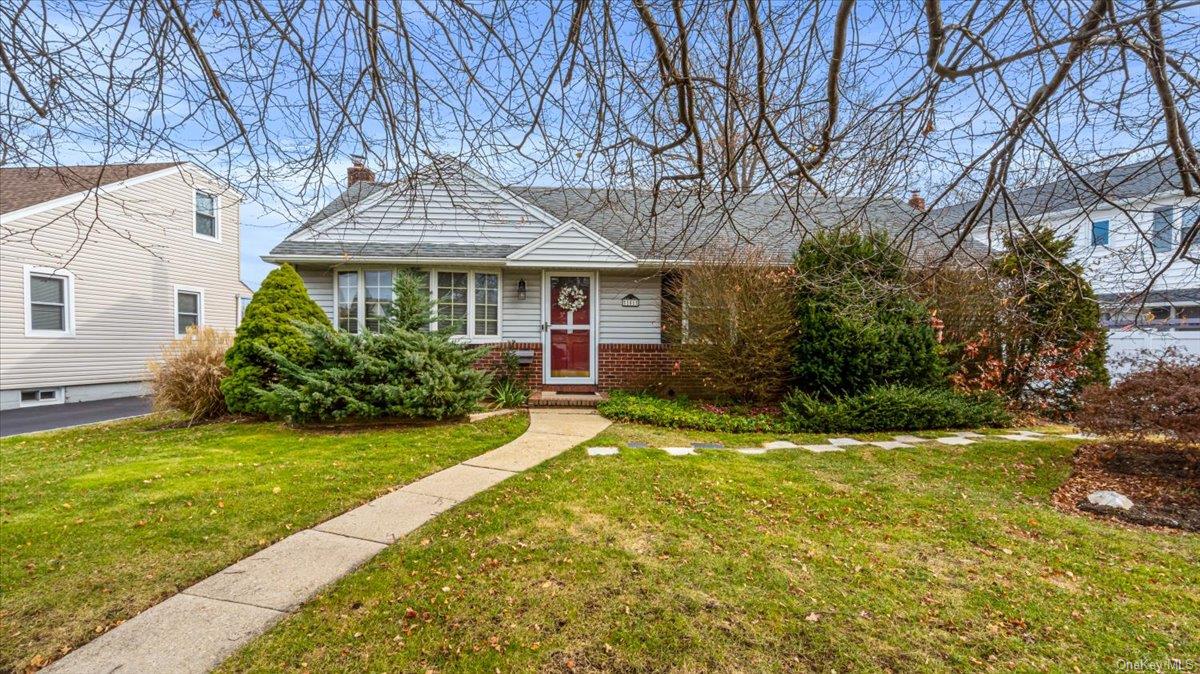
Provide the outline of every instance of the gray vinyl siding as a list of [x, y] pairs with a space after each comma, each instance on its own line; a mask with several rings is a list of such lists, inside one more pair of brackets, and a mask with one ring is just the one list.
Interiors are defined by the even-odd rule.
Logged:
[[[541, 270], [526, 270], [509, 268], [504, 270], [503, 282], [504, 288], [502, 303], [502, 338], [507, 341], [531, 342], [541, 340], [541, 324], [542, 320], [541, 299]], [[525, 300], [517, 300], [517, 285], [521, 279], [525, 280], [527, 288]]]
[[310, 297], [325, 312], [332, 322], [335, 322], [334, 306], [333, 272], [329, 269], [311, 268], [298, 268], [297, 271], [304, 283]]
[[588, 265], [597, 263], [626, 262], [626, 260], [586, 235], [574, 229], [568, 229], [543, 242], [533, 250], [519, 257], [522, 263], [542, 262], [558, 266], [568, 267], [573, 263]]
[[390, 193], [377, 202], [354, 207], [343, 216], [336, 216], [325, 226], [318, 223], [314, 231], [306, 230], [291, 238], [297, 240], [394, 243], [461, 244], [522, 246], [550, 230], [550, 226], [515, 204], [485, 187], [471, 182], [461, 180], [437, 186], [424, 186]]
[[[661, 342], [661, 276], [645, 271], [622, 271], [618, 272], [601, 272], [599, 284], [600, 288], [599, 342], [607, 344], [626, 343], [656, 344]], [[641, 303], [638, 307], [622, 307], [621, 300], [626, 294], [635, 294]]]
[[[143, 381], [148, 377], [147, 362], [160, 356], [161, 346], [175, 338], [175, 285], [204, 289], [204, 323], [229, 332], [235, 328], [238, 295], [249, 294], [240, 281], [239, 236], [239, 207], [235, 193], [224, 192], [199, 170], [182, 175], [176, 172], [102, 195], [4, 223], [7, 237], [0, 250], [0, 388], [11, 389]], [[74, 274], [74, 336], [35, 336], [25, 335], [24, 266], [64, 268]], [[219, 242], [193, 236], [194, 189], [199, 187], [219, 195]]]

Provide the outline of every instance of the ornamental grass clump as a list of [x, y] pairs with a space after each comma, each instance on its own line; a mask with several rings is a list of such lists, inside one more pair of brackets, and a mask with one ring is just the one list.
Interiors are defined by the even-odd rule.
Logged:
[[230, 374], [225, 362], [225, 355], [232, 342], [231, 336], [210, 327], [191, 326], [185, 335], [163, 346], [161, 360], [149, 362], [151, 392], [153, 397], [153, 406], [156, 411], [177, 411], [187, 416], [190, 423], [221, 417], [228, 412], [220, 384]]

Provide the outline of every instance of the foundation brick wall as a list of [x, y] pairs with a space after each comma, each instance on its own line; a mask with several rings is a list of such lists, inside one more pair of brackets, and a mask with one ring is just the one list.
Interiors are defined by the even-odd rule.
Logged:
[[[689, 381], [684, 368], [677, 365], [678, 359], [668, 344], [599, 344], [598, 349], [598, 376], [596, 388], [601, 390], [649, 388], [659, 390], [671, 389], [676, 392], [687, 392], [695, 387]], [[479, 361], [478, 368], [492, 370], [499, 366], [504, 349], [509, 349], [534, 352], [532, 363], [520, 367], [521, 377], [531, 389], [538, 390], [544, 388], [542, 373], [542, 346], [540, 342], [509, 342], [495, 347]], [[561, 390], [576, 390], [589, 387], [569, 386], [553, 386]]]

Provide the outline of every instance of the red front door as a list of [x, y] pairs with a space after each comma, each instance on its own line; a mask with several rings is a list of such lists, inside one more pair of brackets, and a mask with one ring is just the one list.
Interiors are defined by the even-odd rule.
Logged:
[[592, 276], [550, 275], [547, 295], [549, 323], [548, 328], [548, 381], [578, 381], [590, 383], [593, 375], [591, 367], [593, 294]]

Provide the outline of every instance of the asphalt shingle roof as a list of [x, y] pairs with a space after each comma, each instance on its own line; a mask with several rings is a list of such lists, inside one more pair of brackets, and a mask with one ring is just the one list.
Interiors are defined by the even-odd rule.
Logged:
[[389, 259], [409, 257], [480, 259], [502, 259], [516, 250], [515, 246], [450, 244], [367, 242], [339, 241], [289, 241], [285, 240], [273, 248], [270, 254], [284, 256], [342, 256], [360, 259]]
[[[1002, 202], [993, 203], [983, 217], [985, 221], [1003, 222], [1017, 218], [1039, 217], [1043, 214], [1075, 209], [1086, 209], [1110, 202], [1118, 202], [1154, 194], [1161, 191], [1181, 189], [1180, 176], [1174, 159], [1168, 156], [1116, 167], [1107, 170], [1095, 171], [1009, 192], [1009, 197]], [[972, 201], [932, 210], [931, 216], [951, 226], [959, 224], [976, 202]]]
[[0, 168], [0, 213], [7, 213], [80, 192], [147, 174], [178, 165], [178, 161], [158, 163], [146, 163], [41, 167], [22, 167]]
[[[934, 221], [916, 218], [920, 213], [895, 198], [823, 197], [813, 194], [783, 196], [772, 192], [728, 196], [713, 194], [701, 196], [685, 192], [662, 192], [656, 205], [650, 193], [625, 189], [600, 189], [525, 186], [509, 188], [512, 193], [562, 221], [576, 220], [643, 260], [695, 259], [702, 251], [754, 246], [783, 260], [789, 259], [802, 239], [816, 230], [846, 225], [887, 232], [911, 253], [921, 257], [943, 256], [953, 239], [948, 232], [936, 232]], [[438, 256], [469, 257], [469, 247], [374, 243], [285, 241], [272, 250], [271, 255], [343, 255], [359, 257]], [[380, 183], [357, 183], [303, 224], [300, 229], [308, 228], [391, 185]], [[516, 249], [499, 246], [478, 246], [478, 257], [502, 258]]]

